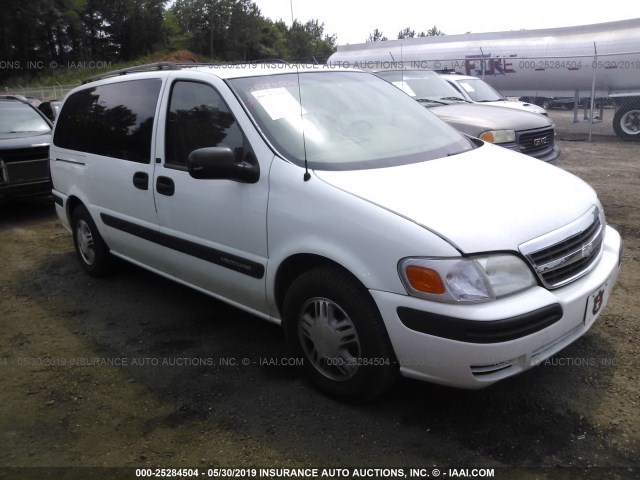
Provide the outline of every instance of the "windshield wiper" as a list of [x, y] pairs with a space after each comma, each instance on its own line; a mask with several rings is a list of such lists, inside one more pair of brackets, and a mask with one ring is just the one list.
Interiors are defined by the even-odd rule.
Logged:
[[442, 101], [425, 98], [416, 98], [416, 102], [417, 101], [421, 103], [432, 103], [442, 105], [447, 105], [447, 103]]
[[441, 100], [446, 100], [459, 101], [469, 103], [473, 103], [469, 101], [460, 97], [456, 97], [452, 96], [450, 97], [441, 97]]

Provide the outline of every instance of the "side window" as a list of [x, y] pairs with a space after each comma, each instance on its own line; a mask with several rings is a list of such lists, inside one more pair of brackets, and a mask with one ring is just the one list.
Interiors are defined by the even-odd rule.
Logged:
[[176, 81], [172, 88], [166, 126], [165, 141], [165, 163], [168, 167], [185, 168], [190, 152], [200, 148], [221, 146], [232, 148], [238, 156], [242, 151], [244, 138], [242, 132], [235, 119], [220, 95], [213, 87], [200, 83], [188, 81]]
[[154, 118], [161, 85], [160, 79], [126, 81], [98, 86], [79, 91], [67, 98], [58, 119], [54, 137], [54, 146], [142, 163], [151, 163], [151, 143]]

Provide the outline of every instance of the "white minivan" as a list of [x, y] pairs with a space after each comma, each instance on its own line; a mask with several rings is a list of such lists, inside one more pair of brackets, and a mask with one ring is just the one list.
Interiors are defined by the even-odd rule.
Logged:
[[114, 255], [283, 326], [288, 340], [314, 385], [334, 396], [356, 400], [371, 399], [389, 387], [398, 374], [456, 387], [481, 388], [535, 366], [586, 333], [604, 308], [617, 277], [622, 249], [620, 234], [606, 224], [603, 208], [592, 188], [573, 175], [535, 159], [461, 135], [394, 86], [373, 75], [358, 71], [285, 65], [205, 66], [184, 67], [164, 64], [113, 72], [74, 89], [66, 98], [56, 124], [50, 158], [56, 213], [71, 232], [81, 266], [92, 276], [107, 273]]

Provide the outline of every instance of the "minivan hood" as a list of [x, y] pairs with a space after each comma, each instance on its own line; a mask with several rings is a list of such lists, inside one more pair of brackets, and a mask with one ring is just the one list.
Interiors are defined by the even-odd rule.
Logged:
[[341, 171], [314, 171], [320, 179], [334, 186], [398, 214], [440, 235], [464, 253], [516, 250], [520, 244], [566, 225], [579, 217], [599, 201], [593, 189], [580, 179], [559, 168], [503, 148], [487, 144], [480, 148], [450, 157], [402, 166], [365, 170]]
[[508, 129], [517, 131], [551, 127], [552, 124], [548, 117], [534, 113], [520, 110], [487, 105], [468, 103], [433, 106], [429, 110], [443, 120], [463, 132], [473, 136], [477, 136], [484, 131]]

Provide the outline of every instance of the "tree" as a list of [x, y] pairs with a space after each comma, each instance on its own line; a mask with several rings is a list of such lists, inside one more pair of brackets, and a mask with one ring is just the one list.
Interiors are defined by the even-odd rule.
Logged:
[[424, 37], [437, 36], [441, 36], [446, 35], [439, 30], [436, 26], [434, 26], [426, 32], [422, 31], [416, 34], [416, 32], [409, 27], [405, 28], [405, 29], [399, 32], [397, 38], [400, 39], [413, 38], [417, 37], [421, 38]]
[[336, 36], [324, 34], [324, 23], [321, 23], [317, 20], [311, 20], [303, 24], [295, 19], [287, 34], [289, 58], [296, 61], [303, 61], [324, 60], [330, 56], [336, 49]]
[[261, 40], [259, 44], [256, 58], [263, 59], [284, 59], [289, 57], [288, 49], [287, 30], [287, 26], [281, 21], [275, 23], [268, 19], [262, 19], [262, 25], [260, 29], [260, 36]]
[[231, 6], [231, 12], [228, 29], [225, 38], [225, 48], [224, 57], [233, 59], [242, 60], [253, 59], [257, 57], [261, 40], [262, 27], [264, 20], [261, 15], [259, 8], [251, 0], [240, 0], [235, 2]]
[[433, 27], [426, 32], [426, 36], [442, 36], [447, 35], [441, 31], [434, 25]]
[[2, 7], [2, 15], [0, 15], [0, 59], [18, 67], [0, 70], [0, 77], [6, 77], [17, 74], [35, 74], [42, 73], [42, 68], [31, 69], [33, 65], [48, 65], [52, 63], [60, 63], [65, 60], [77, 58], [84, 47], [85, 31], [82, 21], [82, 15], [86, 5], [85, 0], [5, 0]]
[[416, 36], [416, 32], [408, 27], [405, 28], [405, 29], [399, 32], [397, 37], [398, 39], [413, 38]]
[[222, 57], [224, 52], [225, 34], [229, 26], [232, 0], [177, 0], [171, 9], [177, 19], [181, 30], [189, 41], [189, 48], [199, 53], [206, 54], [212, 57]]
[[[0, 69], [0, 79], [14, 76], [31, 76], [45, 71], [41, 66], [62, 65], [82, 60], [107, 61], [132, 60], [168, 47], [185, 49], [214, 58], [227, 61], [246, 61], [270, 58], [277, 58], [307, 61], [323, 61], [336, 50], [336, 36], [325, 34], [323, 22], [314, 19], [304, 23], [296, 20], [289, 28], [283, 21], [274, 22], [263, 17], [257, 5], [251, 0], [106, 0], [3, 0], [3, 12], [0, 16], [0, 60], [13, 67]], [[32, 70], [35, 64], [39, 70]]]
[[126, 60], [149, 54], [163, 46], [163, 34], [162, 30], [164, 17], [164, 5], [167, 0], [130, 0], [125, 3], [121, 27], [118, 36], [113, 37], [119, 48], [119, 57]]
[[367, 40], [365, 41], [370, 42], [385, 41], [389, 39], [380, 31], [376, 28], [369, 36]]

